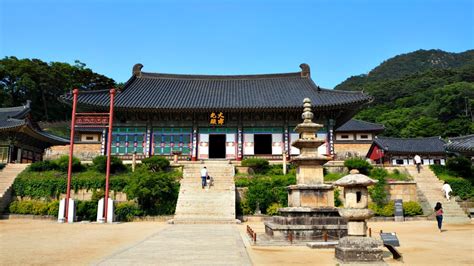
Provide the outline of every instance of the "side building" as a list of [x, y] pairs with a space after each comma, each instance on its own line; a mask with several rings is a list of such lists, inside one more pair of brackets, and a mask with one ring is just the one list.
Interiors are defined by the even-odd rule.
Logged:
[[383, 125], [359, 120], [352, 119], [347, 122], [335, 130], [334, 148], [336, 155], [336, 160], [343, 160], [352, 157], [365, 157], [365, 156], [370, 148], [373, 141], [377, 135], [383, 132], [385, 128]]
[[43, 160], [44, 149], [55, 145], [65, 145], [69, 143], [69, 140], [45, 132], [40, 128], [36, 122], [32, 120], [30, 113], [30, 100], [26, 104], [21, 106], [4, 108], [0, 108], [0, 163], [29, 163]]
[[419, 155], [422, 159], [422, 164], [426, 165], [437, 164], [444, 165], [446, 160], [445, 143], [440, 137], [414, 138], [400, 138], [380, 137], [376, 137], [373, 142], [368, 152], [366, 157], [379, 164], [404, 165], [413, 165], [414, 163], [413, 159], [415, 155]]
[[[239, 160], [246, 158], [259, 157], [269, 159], [281, 159], [285, 154], [289, 157], [299, 154], [299, 150], [291, 146], [292, 141], [298, 139], [298, 134], [292, 130], [301, 120], [301, 107], [303, 99], [309, 97], [314, 104], [315, 121], [326, 126], [316, 134], [327, 141], [320, 149], [319, 153], [334, 155], [334, 130], [352, 118], [364, 104], [369, 103], [373, 98], [361, 92], [336, 91], [318, 87], [311, 78], [309, 65], [300, 64], [301, 71], [292, 73], [253, 75], [230, 75], [224, 76], [167, 74], [142, 72], [142, 65], [138, 64], [133, 67], [132, 76], [126, 83], [123, 89], [116, 94], [114, 107], [115, 111], [112, 146], [112, 154], [126, 160], [135, 153], [138, 159], [154, 155], [171, 156], [178, 153], [181, 160], [197, 160], [216, 159]], [[78, 107], [84, 112], [107, 111], [109, 106], [109, 91], [90, 91], [78, 93]], [[72, 104], [72, 93], [61, 96], [61, 101]]]

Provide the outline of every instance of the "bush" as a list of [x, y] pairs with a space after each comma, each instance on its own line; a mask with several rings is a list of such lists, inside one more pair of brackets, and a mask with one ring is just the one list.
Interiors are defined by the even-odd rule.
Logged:
[[54, 216], [58, 215], [59, 207], [59, 201], [55, 201], [47, 202], [49, 201], [31, 200], [23, 200], [19, 201], [14, 201], [10, 203], [9, 209], [10, 213], [19, 214], [45, 215], [50, 215]]
[[343, 177], [346, 174], [342, 173], [328, 172], [328, 173], [324, 175], [324, 181], [335, 181]]
[[[57, 165], [58, 168], [57, 169], [63, 172], [67, 172], [68, 171], [69, 157], [68, 155], [65, 155], [53, 161], [55, 162], [52, 162]], [[83, 170], [83, 166], [82, 166], [80, 161], [77, 157], [73, 157], [72, 160], [72, 172], [79, 172]]]
[[472, 176], [472, 161], [466, 157], [460, 156], [458, 157], [449, 158], [446, 163], [446, 168], [457, 176], [465, 178], [471, 178]]
[[146, 215], [169, 214], [173, 214], [175, 210], [179, 191], [179, 183], [177, 180], [177, 172], [166, 173], [162, 172], [158, 173], [154, 172], [150, 172], [145, 169], [138, 168], [134, 173], [126, 189], [127, 195], [130, 199], [137, 199], [139, 205]]
[[380, 216], [389, 217], [394, 216], [394, 203], [395, 202], [391, 201], [386, 204], [382, 205], [381, 206], [374, 203], [370, 203], [368, 207], [368, 208], [374, 212], [376, 216]]
[[272, 215], [277, 215], [279, 213], [279, 209], [283, 207], [282, 206], [280, 203], [272, 203], [266, 210], [266, 214], [269, 215], [274, 216]]
[[58, 169], [58, 165], [54, 163], [55, 162], [48, 160], [44, 160], [46, 161], [40, 161], [33, 163], [29, 166], [29, 170], [32, 171], [36, 172], [40, 172]]
[[157, 156], [151, 156], [153, 157], [149, 157], [142, 160], [142, 164], [144, 164], [150, 171], [157, 172], [165, 170], [169, 167], [170, 163], [169, 160], [163, 157]]
[[247, 215], [252, 214], [252, 210], [249, 205], [248, 200], [245, 198], [244, 197], [236, 207], [238, 209], [236, 210], [237, 214], [242, 215]]
[[76, 215], [78, 220], [81, 221], [83, 220], [88, 221], [95, 221], [97, 218], [98, 201], [94, 200], [90, 200], [92, 201], [76, 201]]
[[255, 211], [256, 206], [258, 202], [260, 208], [264, 213], [272, 203], [278, 203], [282, 206], [287, 206], [288, 195], [287, 194], [287, 186], [292, 185], [296, 183], [296, 179], [294, 176], [290, 176], [285, 176], [258, 177], [251, 179], [246, 196], [247, 203], [251, 213]]
[[368, 175], [370, 170], [372, 169], [372, 165], [365, 160], [360, 158], [352, 158], [344, 161], [344, 166], [348, 168], [349, 170], [356, 169], [362, 174]]
[[334, 199], [335, 207], [339, 207], [342, 206], [342, 202], [340, 198], [340, 189], [336, 188], [334, 190]]
[[239, 178], [235, 178], [235, 186], [238, 187], [248, 187], [250, 184], [250, 179], [246, 177], [237, 177]]
[[7, 164], [1, 163], [0, 164], [0, 170], [4, 168], [6, 165]]
[[133, 202], [121, 202], [116, 205], [115, 212], [118, 221], [125, 221], [127, 222], [132, 221], [135, 216], [138, 216], [142, 215], [142, 212], [137, 204]]
[[403, 202], [403, 208], [404, 214], [405, 216], [409, 216], [422, 215], [423, 213], [423, 212], [422, 208], [418, 202], [413, 201], [409, 201], [407, 202]]
[[[122, 172], [126, 170], [127, 169], [120, 158], [111, 155], [110, 173]], [[102, 173], [106, 173], [107, 161], [107, 156], [98, 156], [93, 159], [93, 166], [97, 171]]]
[[369, 189], [369, 193], [373, 202], [380, 208], [386, 205], [387, 197], [387, 193], [385, 189], [386, 184], [386, 180], [385, 178], [388, 174], [386, 170], [382, 168], [376, 168], [371, 171], [371, 177], [379, 181], [374, 186], [370, 188]]
[[269, 168], [269, 164], [268, 160], [263, 159], [259, 158], [248, 158], [250, 159], [246, 159], [242, 160], [241, 165], [245, 167], [251, 167], [255, 172], [256, 173], [264, 173]]

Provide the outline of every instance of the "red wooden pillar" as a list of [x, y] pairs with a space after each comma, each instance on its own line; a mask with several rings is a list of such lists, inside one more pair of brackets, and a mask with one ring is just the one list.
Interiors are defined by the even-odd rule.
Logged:
[[116, 92], [115, 89], [111, 89], [110, 92], [110, 97], [109, 118], [108, 132], [107, 147], [107, 155], [106, 176], [106, 183], [104, 199], [104, 211], [103, 215], [104, 219], [104, 222], [107, 223], [108, 202], [109, 194], [109, 184], [110, 172], [111, 154], [111, 150], [113, 122], [113, 113], [114, 97]]
[[68, 221], [69, 209], [70, 187], [71, 185], [72, 171], [72, 162], [74, 145], [74, 141], [76, 113], [77, 100], [78, 94], [78, 89], [74, 89], [73, 92], [73, 99], [72, 114], [71, 123], [70, 142], [69, 157], [68, 166], [67, 187], [66, 193], [65, 208], [65, 219], [66, 223]]

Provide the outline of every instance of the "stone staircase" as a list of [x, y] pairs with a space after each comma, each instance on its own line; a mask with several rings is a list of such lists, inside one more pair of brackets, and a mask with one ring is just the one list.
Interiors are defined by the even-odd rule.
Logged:
[[4, 211], [11, 201], [12, 197], [12, 185], [14, 181], [18, 174], [22, 172], [29, 164], [7, 164], [0, 172], [0, 213]]
[[432, 216], [434, 211], [433, 209], [437, 202], [441, 202], [442, 204], [444, 213], [443, 218], [443, 222], [450, 223], [470, 223], [470, 220], [467, 215], [454, 199], [454, 197], [448, 202], [444, 195], [444, 193], [441, 189], [444, 181], [439, 180], [427, 165], [421, 167], [420, 173], [417, 173], [416, 166], [406, 166], [408, 173], [413, 177], [417, 184], [417, 191], [419, 200], [421, 201], [424, 213]]
[[[235, 171], [234, 166], [225, 161], [219, 162], [206, 162], [206, 164], [186, 164], [183, 169], [183, 178], [180, 183], [181, 183], [177, 205], [173, 223], [177, 224], [188, 223], [186, 224], [207, 223], [236, 223], [235, 204], [236, 199], [234, 177]], [[213, 178], [213, 186], [202, 189], [201, 183], [200, 170], [204, 165], [207, 167], [209, 175]]]

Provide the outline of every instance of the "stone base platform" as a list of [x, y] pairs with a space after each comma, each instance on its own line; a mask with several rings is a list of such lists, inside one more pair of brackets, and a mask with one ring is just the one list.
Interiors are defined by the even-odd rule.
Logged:
[[266, 235], [276, 240], [288, 241], [290, 238], [294, 241], [306, 242], [315, 241], [324, 241], [324, 234], [327, 234], [327, 240], [332, 241], [337, 240], [347, 235], [347, 221], [338, 214], [337, 208], [329, 207], [316, 208], [304, 207], [289, 207], [280, 209], [281, 216], [274, 216], [271, 220], [264, 223]]
[[335, 257], [342, 262], [347, 263], [353, 263], [351, 262], [362, 263], [383, 262], [383, 251], [381, 248], [383, 244], [382, 241], [367, 237], [356, 237], [349, 236], [340, 239], [338, 244], [335, 249]]

